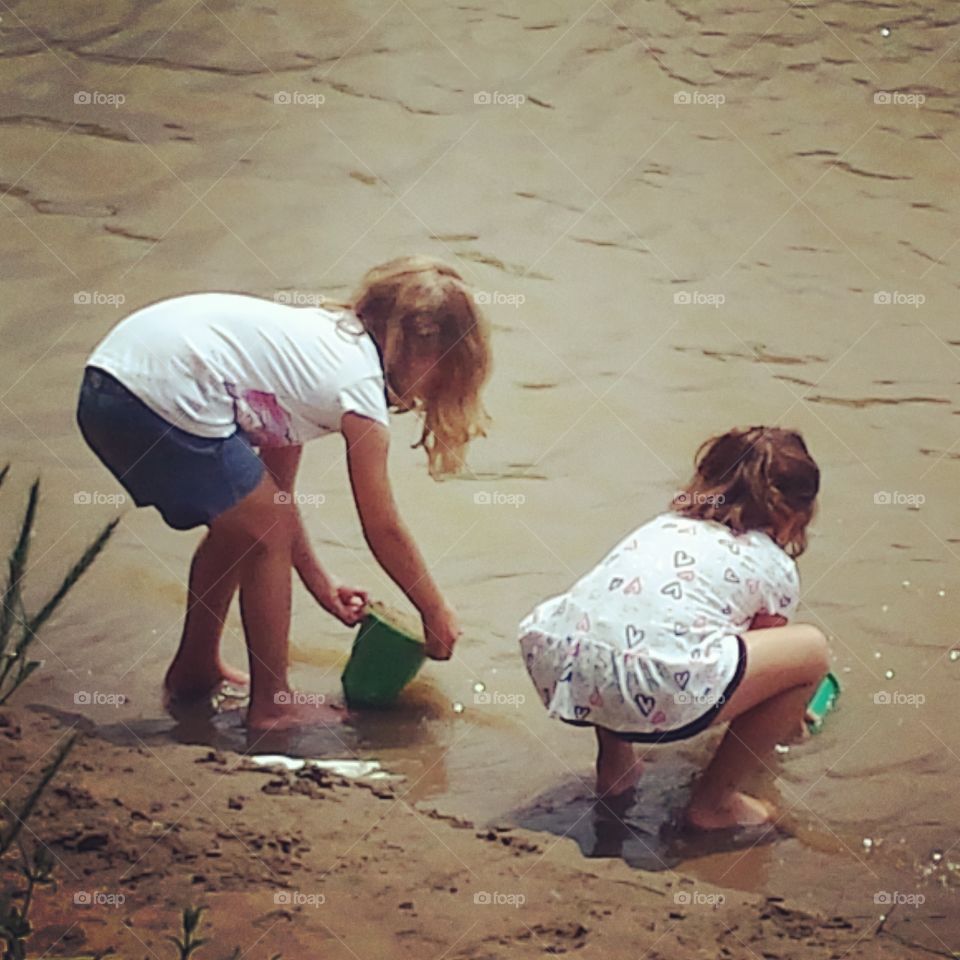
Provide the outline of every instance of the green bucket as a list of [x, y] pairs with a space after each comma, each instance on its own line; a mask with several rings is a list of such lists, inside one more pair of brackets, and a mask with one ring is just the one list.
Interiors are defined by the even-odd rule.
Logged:
[[403, 689], [416, 675], [426, 658], [424, 644], [413, 625], [405, 623], [402, 615], [389, 611], [379, 604], [369, 606], [353, 646], [351, 655], [342, 675], [342, 683], [347, 703], [352, 706], [365, 706], [382, 707], [393, 703]]
[[832, 673], [828, 673], [821, 682], [809, 703], [807, 709], [809, 716], [807, 723], [808, 727], [812, 733], [817, 733], [821, 730], [825, 716], [833, 709], [840, 692], [840, 684], [838, 678]]

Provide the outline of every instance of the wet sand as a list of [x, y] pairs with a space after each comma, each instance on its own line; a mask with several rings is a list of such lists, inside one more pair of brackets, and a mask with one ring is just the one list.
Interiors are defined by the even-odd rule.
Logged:
[[[1, 517], [9, 534], [17, 495], [38, 470], [45, 480], [32, 590], [47, 587], [116, 508], [102, 499], [119, 491], [77, 436], [71, 413], [84, 356], [124, 311], [188, 289], [234, 289], [301, 303], [348, 291], [366, 267], [402, 252], [427, 251], [456, 262], [486, 301], [495, 327], [496, 372], [487, 397], [495, 425], [462, 480], [433, 485], [414, 450], [415, 425], [398, 418], [392, 468], [402, 507], [468, 631], [452, 664], [428, 666], [400, 709], [289, 746], [309, 755], [370, 755], [407, 777], [400, 793], [479, 823], [502, 822], [574, 838], [587, 855], [622, 857], [637, 867], [875, 921], [883, 894], [925, 897], [922, 905], [899, 904], [887, 926], [942, 952], [959, 948], [956, 918], [959, 725], [952, 699], [960, 674], [954, 613], [958, 592], [956, 259], [958, 22], [943, 5], [854, 3], [762, 4], [707, 10], [667, 3], [406, 4], [159, 4], [115, 2], [82, 12], [44, 3], [11, 5], [2, 18], [2, 250], [6, 271], [0, 411], [4, 459], [17, 464]], [[545, 719], [515, 655], [514, 625], [536, 600], [567, 587], [624, 532], [667, 503], [702, 438], [733, 425], [759, 422], [799, 426], [824, 470], [824, 493], [803, 573], [804, 615], [829, 632], [845, 694], [823, 734], [782, 758], [777, 787], [790, 814], [791, 837], [749, 849], [698, 849], [673, 842], [666, 827], [709, 743], [657, 755], [622, 837], [591, 817], [588, 782], [592, 742]], [[228, 751], [244, 745], [233, 716], [204, 731], [179, 728], [162, 713], [156, 688], [177, 639], [187, 565], [197, 535], [169, 532], [156, 515], [128, 511], [114, 544], [43, 636], [45, 665], [16, 703], [95, 722], [103, 739], [150, 752], [200, 738]], [[390, 601], [398, 599], [363, 547], [336, 438], [308, 447], [300, 491], [326, 498], [305, 516], [332, 569]], [[351, 637], [299, 594], [294, 615], [298, 682], [333, 695]], [[77, 693], [126, 697], [122, 707], [77, 705]], [[235, 620], [227, 642], [238, 659], [243, 645]]]

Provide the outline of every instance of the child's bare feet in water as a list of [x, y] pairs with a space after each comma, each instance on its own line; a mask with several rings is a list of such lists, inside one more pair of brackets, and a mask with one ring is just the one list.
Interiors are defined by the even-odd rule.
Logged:
[[193, 674], [188, 676], [171, 666], [164, 680], [163, 689], [164, 706], [202, 701], [213, 697], [226, 686], [235, 687], [248, 687], [250, 682], [250, 676], [243, 671], [221, 662], [216, 665], [213, 670], [205, 674]]
[[703, 831], [752, 826], [759, 826], [772, 822], [777, 813], [772, 805], [758, 798], [739, 791], [731, 791], [714, 806], [690, 805], [684, 813], [685, 823], [694, 828]]
[[257, 705], [251, 704], [247, 713], [247, 727], [249, 731], [257, 732], [278, 731], [310, 726], [328, 726], [342, 723], [346, 718], [346, 712], [341, 706], [327, 703], [322, 695], [308, 694], [291, 691], [283, 691], [276, 694], [272, 703]]
[[642, 760], [636, 756], [633, 745], [621, 739], [612, 732], [597, 726], [598, 754], [596, 768], [596, 793], [600, 798], [611, 799], [621, 795], [635, 787], [641, 776], [644, 768]]

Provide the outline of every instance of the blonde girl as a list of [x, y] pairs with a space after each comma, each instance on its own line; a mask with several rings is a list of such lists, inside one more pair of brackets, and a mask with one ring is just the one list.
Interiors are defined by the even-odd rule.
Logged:
[[293, 695], [287, 680], [293, 570], [320, 606], [349, 626], [359, 622], [367, 599], [365, 591], [340, 583], [320, 562], [310, 543], [298, 510], [295, 486], [303, 443], [334, 432], [344, 437], [351, 486], [366, 540], [377, 560], [420, 612], [430, 657], [449, 659], [460, 631], [456, 614], [445, 600], [399, 514], [388, 477], [389, 411], [412, 411], [423, 420], [419, 444], [435, 479], [460, 470], [469, 441], [484, 433], [485, 416], [480, 397], [490, 366], [488, 327], [462, 277], [450, 266], [423, 255], [393, 260], [369, 271], [350, 303], [304, 308], [234, 293], [199, 293], [162, 300], [134, 312], [109, 332], [87, 361], [78, 407], [78, 423], [86, 441], [139, 506], [153, 505], [174, 529], [208, 528], [191, 564], [187, 610], [179, 648], [165, 678], [168, 701], [203, 700], [226, 681], [245, 683], [247, 676], [223, 663], [219, 651], [222, 628], [234, 595], [238, 592], [250, 667], [249, 728], [260, 731], [339, 719], [336, 710]]

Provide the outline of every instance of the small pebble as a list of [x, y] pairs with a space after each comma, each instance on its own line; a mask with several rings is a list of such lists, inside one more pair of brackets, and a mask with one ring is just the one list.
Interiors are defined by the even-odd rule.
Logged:
[[949, 658], [951, 662], [957, 662], [960, 658], [960, 649], [952, 649], [949, 653]]
[[889, 669], [884, 672], [885, 678], [889, 680], [894, 678], [895, 675], [893, 670]]
[[932, 862], [937, 864], [941, 862], [943, 858], [943, 852], [938, 850], [934, 850], [931, 854], [931, 858]]
[[885, 613], [889, 610], [889, 606], [885, 604], [881, 606], [881, 611]]
[[938, 596], [943, 597], [945, 597], [945, 590], [942, 590], [942, 589], [938, 591]]
[[903, 581], [902, 582], [902, 586], [905, 588], [909, 587], [911, 582], [909, 580], [905, 580]]
[[881, 36], [885, 37], [889, 37], [892, 31], [888, 26], [884, 26], [880, 28], [880, 32]]
[[878, 651], [877, 650], [874, 654], [875, 659], [879, 659], [882, 657], [882, 653]]
[[483, 682], [478, 681], [473, 684], [473, 691], [476, 693], [481, 693], [485, 691], [485, 686]]
[[454, 714], [462, 714], [465, 709], [464, 704], [460, 702], [454, 702], [452, 706]]
[[863, 838], [862, 844], [865, 850], [869, 850], [872, 849], [874, 842], [871, 838], [867, 837], [868, 838]]
[[774, 749], [776, 753], [783, 755], [789, 753], [789, 749], [790, 749], [788, 745], [783, 745], [777, 744]]

